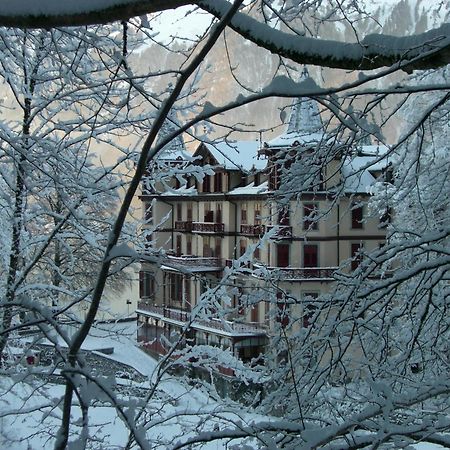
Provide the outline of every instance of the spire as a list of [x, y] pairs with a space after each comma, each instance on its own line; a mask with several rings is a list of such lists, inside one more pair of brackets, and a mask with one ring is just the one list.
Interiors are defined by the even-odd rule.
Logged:
[[[291, 107], [291, 111], [288, 124], [287, 129], [285, 134], [290, 134], [307, 135], [321, 131], [323, 127], [317, 102], [314, 100], [306, 98], [299, 99], [295, 99]], [[306, 66], [305, 66], [301, 74], [299, 81], [300, 82], [307, 80], [310, 76]]]
[[[159, 153], [157, 158], [160, 160], [170, 160], [174, 161], [180, 158], [185, 159], [186, 149], [181, 135], [178, 135], [162, 148]], [[171, 109], [158, 134], [157, 145], [161, 143], [165, 138], [174, 133], [179, 129], [178, 121], [177, 120], [175, 111]]]

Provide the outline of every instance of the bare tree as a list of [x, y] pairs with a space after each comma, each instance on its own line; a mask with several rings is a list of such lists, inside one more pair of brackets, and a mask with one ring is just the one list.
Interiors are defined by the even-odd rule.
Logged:
[[[449, 86], [446, 75], [418, 83], [414, 77], [397, 79], [399, 73], [446, 66], [449, 54], [448, 23], [415, 36], [391, 37], [383, 34], [359, 36], [354, 25], [356, 18], [371, 19], [355, 7], [350, 18], [341, 2], [327, 9], [323, 17], [314, 14], [322, 2], [302, 2], [298, 5], [283, 4], [277, 8], [270, 2], [254, 2], [242, 9], [242, 2], [206, 1], [128, 2], [99, 7], [94, 1], [82, 14], [70, 7], [54, 12], [42, 2], [40, 16], [18, 10], [0, 17], [0, 24], [43, 27], [104, 22], [191, 4], [219, 19], [203, 38], [186, 50], [182, 67], [166, 74], [173, 78], [170, 85], [159, 96], [147, 91], [143, 80], [155, 74], [135, 75], [122, 53], [123, 81], [152, 111], [157, 111], [148, 127], [137, 165], [105, 248], [86, 321], [69, 344], [69, 355], [63, 373], [66, 379], [61, 428], [54, 446], [66, 449], [70, 438], [75, 394], [80, 402], [86, 429], [89, 402], [84, 403], [80, 381], [92, 380], [79, 357], [79, 351], [96, 318], [113, 259], [120, 257], [136, 258], [130, 250], [118, 244], [131, 202], [149, 163], [167, 143], [184, 132], [195, 134], [195, 126], [207, 120], [235, 131], [240, 125], [217, 122], [216, 116], [271, 96], [314, 98], [328, 116], [327, 133], [334, 146], [319, 142], [307, 164], [289, 151], [281, 162], [283, 182], [278, 194], [282, 202], [292, 201], [326, 164], [339, 157], [343, 164], [354, 156], [354, 149], [368, 137], [388, 143], [383, 134], [386, 124], [397, 117], [402, 106], [411, 108], [424, 93], [431, 93], [411, 123], [406, 123], [400, 138], [378, 157], [391, 165], [374, 188], [373, 209], [376, 214], [392, 210], [395, 218], [389, 226], [386, 246], [363, 256], [360, 266], [350, 274], [343, 267], [336, 277], [336, 291], [315, 300], [308, 330], [294, 327], [303, 319], [294, 317], [288, 327], [277, 325], [275, 362], [262, 369], [243, 368], [244, 377], [264, 376], [271, 391], [249, 413], [273, 414], [276, 403], [285, 415], [282, 420], [275, 417], [238, 422], [242, 410], [225, 401], [213, 413], [223, 421], [232, 413], [225, 429], [182, 437], [182, 433], [203, 419], [200, 415], [192, 426], [179, 410], [157, 421], [175, 418], [184, 424], [179, 443], [172, 443], [175, 449], [222, 439], [248, 439], [249, 444], [262, 448], [400, 448], [422, 441], [448, 446], [448, 318], [448, 202], [446, 196], [448, 185], [448, 151], [441, 137], [447, 134]], [[203, 101], [185, 122], [158, 143], [157, 137], [172, 108], [183, 102], [183, 91], [208, 56], [226, 27], [280, 57], [278, 71], [270, 82], [217, 106]], [[290, 75], [292, 62], [358, 71], [355, 79], [326, 89], [307, 81], [294, 81]], [[129, 447], [153, 448], [148, 436], [155, 425], [147, 403], [134, 417], [124, 412], [124, 404], [98, 381], [130, 431]], [[298, 23], [299, 15], [309, 13], [311, 22], [340, 21], [355, 30], [356, 43], [325, 40], [309, 30], [306, 18]], [[220, 285], [205, 295], [200, 309], [216, 308], [229, 292], [230, 276], [250, 275], [245, 265], [252, 257], [247, 253]], [[19, 248], [24, 178], [19, 169], [16, 185], [16, 231], [12, 234], [11, 277], [17, 277], [18, 268], [14, 249]], [[274, 278], [267, 277], [266, 298], [275, 305], [278, 301]], [[160, 382], [178, 345], [174, 345], [160, 366], [156, 380]], [[334, 191], [333, 203], [344, 195], [345, 179]], [[298, 304], [301, 300], [284, 292], [285, 304]], [[370, 163], [347, 173], [347, 179], [370, 167]], [[29, 128], [24, 128], [24, 144], [28, 144]], [[250, 304], [261, 299], [250, 294], [247, 299]], [[270, 26], [273, 20], [283, 23], [281, 28]], [[148, 403], [154, 398], [156, 387], [149, 392]], [[129, 23], [139, 29], [142, 25], [133, 19]], [[13, 304], [13, 297], [6, 295], [6, 301]], [[192, 354], [179, 354], [188, 361]], [[387, 98], [393, 102], [385, 108]], [[212, 363], [217, 355], [209, 355]]]

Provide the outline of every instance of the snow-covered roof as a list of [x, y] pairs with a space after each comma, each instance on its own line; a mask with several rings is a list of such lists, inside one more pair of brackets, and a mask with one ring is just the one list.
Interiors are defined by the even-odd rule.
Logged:
[[268, 191], [268, 182], [266, 181], [256, 186], [255, 186], [254, 182], [251, 183], [245, 186], [235, 188], [228, 193], [230, 195], [257, 195], [265, 193], [269, 192]]
[[342, 175], [344, 182], [344, 189], [345, 193], [370, 193], [371, 186], [375, 183], [376, 179], [373, 173], [376, 172], [381, 171], [387, 167], [387, 161], [380, 155], [373, 154], [375, 156], [363, 156], [349, 157], [344, 160], [342, 167]]
[[158, 195], [165, 196], [194, 196], [198, 194], [198, 192], [196, 188], [191, 186], [192, 187], [187, 187], [184, 185], [179, 188], [175, 189], [166, 189], [166, 191], [158, 193]]
[[223, 141], [218, 143], [206, 143], [204, 144], [219, 165], [228, 170], [241, 170], [245, 172], [249, 172], [253, 170], [260, 170], [264, 169], [267, 163], [267, 159], [260, 159], [258, 156], [258, 152], [260, 148], [259, 142], [255, 141], [237, 141], [233, 142], [227, 141]]
[[[293, 101], [287, 126], [284, 132], [279, 136], [267, 143], [269, 147], [291, 146], [296, 142], [300, 145], [304, 144], [321, 142], [325, 138], [325, 134], [317, 101], [307, 98], [300, 98]], [[299, 82], [305, 81], [311, 78], [305, 66], [300, 77]]]

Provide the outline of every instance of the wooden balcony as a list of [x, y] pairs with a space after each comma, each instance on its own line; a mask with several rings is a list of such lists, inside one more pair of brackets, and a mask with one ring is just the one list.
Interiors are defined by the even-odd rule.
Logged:
[[[263, 324], [255, 323], [244, 323], [212, 318], [208, 319], [203, 318], [193, 320], [190, 324], [191, 329], [200, 329], [203, 331], [205, 327], [215, 330], [232, 334], [245, 335], [266, 335], [267, 330]], [[161, 305], [155, 305], [142, 302], [138, 302], [138, 310], [149, 313], [148, 315], [161, 320], [169, 319], [184, 323], [189, 323], [191, 320], [191, 312], [169, 307]]]
[[191, 232], [192, 230], [192, 221], [175, 221], [175, 228], [174, 226], [175, 231], [186, 232]]
[[206, 222], [192, 222], [192, 232], [199, 233], [224, 233], [224, 223]]
[[265, 233], [265, 226], [263, 225], [255, 225], [241, 224], [240, 226], [240, 230], [241, 234], [248, 236], [259, 236]]
[[274, 226], [269, 226], [267, 227], [267, 231], [271, 231], [274, 227], [276, 229], [274, 238], [279, 239], [292, 239], [292, 226], [284, 225], [272, 225]]

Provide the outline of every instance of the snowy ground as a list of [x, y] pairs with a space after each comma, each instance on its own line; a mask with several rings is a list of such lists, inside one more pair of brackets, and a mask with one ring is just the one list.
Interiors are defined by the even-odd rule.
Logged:
[[[174, 377], [166, 376], [159, 385], [157, 393], [147, 404], [146, 411], [151, 413], [146, 419], [145, 441], [149, 448], [160, 450], [172, 448], [177, 442], [184, 442], [190, 437], [199, 433], [212, 432], [217, 428], [223, 429], [239, 422], [243, 425], [259, 417], [245, 413], [239, 414], [239, 408], [233, 408], [233, 412], [228, 412], [205, 391], [198, 387], [194, 388]], [[29, 371], [23, 371], [14, 377], [0, 376], [0, 449], [17, 450], [36, 450], [52, 448], [57, 435], [61, 416], [61, 401], [65, 388], [61, 385], [47, 383], [40, 378], [31, 376]], [[124, 411], [127, 417], [134, 417], [139, 408], [139, 404], [150, 390], [157, 366], [156, 361], [136, 347], [136, 323], [128, 323], [101, 325], [87, 339], [83, 349], [92, 350], [108, 347], [114, 347], [114, 353], [106, 358], [131, 366], [146, 377], [146, 381], [121, 380], [122, 384], [138, 388], [140, 396], [134, 399], [116, 390], [114, 394], [126, 408]], [[117, 409], [101, 401], [103, 394], [89, 385], [84, 391], [85, 397], [89, 396], [93, 399], [89, 411], [89, 444], [87, 448], [112, 450], [124, 448], [128, 438], [128, 431]], [[239, 448], [252, 449], [252, 442], [247, 442], [248, 447], [244, 447], [244, 443], [237, 440], [225, 442], [212, 442], [186, 448], [208, 450]], [[80, 439], [81, 419], [80, 408], [74, 407], [72, 421], [74, 430], [70, 448], [75, 449], [84, 448]], [[421, 444], [413, 447], [418, 450], [436, 450], [443, 447], [429, 444]]]
[[[64, 386], [47, 383], [41, 379], [31, 376], [31, 371], [23, 371], [16, 377], [0, 376], [0, 448], [7, 448], [11, 450], [34, 450], [52, 448], [57, 434], [61, 416], [61, 402], [64, 392]], [[214, 427], [226, 427], [229, 422], [238, 420], [245, 424], [246, 418], [225, 411], [201, 388], [195, 388], [174, 377], [166, 376], [158, 386], [157, 395], [150, 400], [146, 410], [154, 413], [148, 417], [146, 439], [152, 449], [166, 449], [190, 436], [203, 432], [213, 431]], [[157, 365], [155, 360], [136, 347], [136, 323], [131, 323], [100, 325], [85, 342], [83, 350], [94, 350], [107, 347], [114, 347], [114, 354], [105, 357], [131, 366], [147, 377], [147, 381], [139, 383], [127, 380], [120, 383], [140, 388], [141, 399], [133, 400], [116, 392], [117, 397], [128, 406], [127, 413], [131, 418], [138, 410], [139, 403], [150, 389]], [[119, 449], [125, 447], [128, 437], [127, 428], [116, 409], [101, 402], [92, 402], [89, 411], [89, 428], [90, 448], [105, 449]], [[232, 443], [213, 442], [194, 447], [209, 450], [229, 448]], [[95, 399], [103, 398], [101, 392], [95, 389], [88, 389], [85, 394]], [[80, 408], [75, 407], [72, 423], [81, 424]], [[73, 440], [71, 448], [77, 449], [82, 447]], [[79, 438], [80, 427], [77, 432]]]

